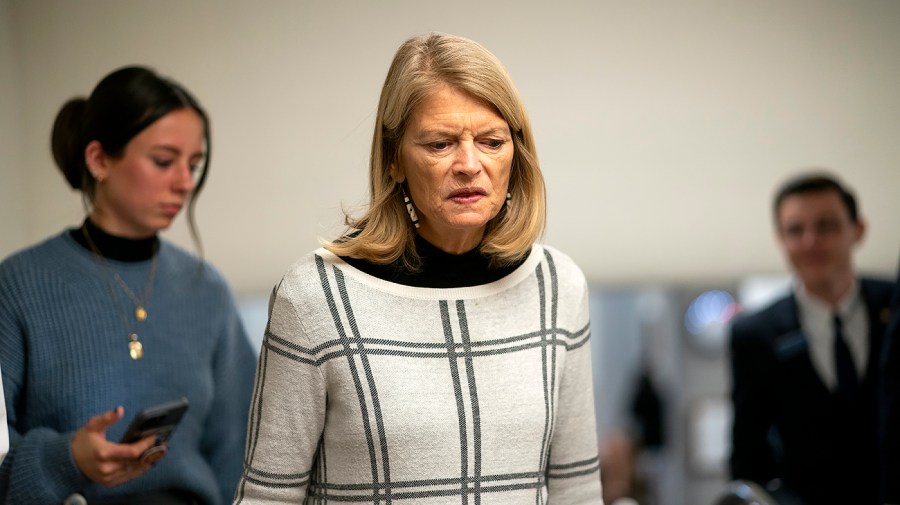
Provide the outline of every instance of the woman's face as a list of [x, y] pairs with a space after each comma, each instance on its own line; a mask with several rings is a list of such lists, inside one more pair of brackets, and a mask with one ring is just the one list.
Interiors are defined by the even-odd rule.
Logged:
[[91, 171], [97, 181], [92, 220], [108, 233], [129, 238], [145, 238], [169, 227], [186, 202], [194, 188], [196, 171], [202, 166], [204, 155], [204, 123], [194, 109], [186, 108], [172, 111], [151, 124], [128, 142], [121, 158], [108, 156], [97, 141], [91, 142], [86, 149], [86, 158]]
[[499, 213], [506, 197], [514, 151], [509, 126], [493, 107], [456, 88], [442, 85], [414, 109], [402, 138], [397, 166], [391, 166], [393, 178], [399, 182], [405, 180], [420, 223], [419, 233], [427, 240], [446, 252], [457, 254], [473, 249], [481, 241], [487, 223]]

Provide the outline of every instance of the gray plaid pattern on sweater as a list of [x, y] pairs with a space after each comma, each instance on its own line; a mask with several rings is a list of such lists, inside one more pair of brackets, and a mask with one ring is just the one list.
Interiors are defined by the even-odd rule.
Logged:
[[236, 493], [235, 504], [290, 503], [543, 504], [601, 504], [591, 373], [587, 287], [583, 274], [568, 257], [550, 247], [535, 245], [527, 261], [505, 278], [483, 286], [443, 289], [417, 288], [387, 282], [354, 269], [323, 248], [297, 262], [275, 288], [270, 303], [269, 321], [259, 361], [249, 424], [244, 474]]

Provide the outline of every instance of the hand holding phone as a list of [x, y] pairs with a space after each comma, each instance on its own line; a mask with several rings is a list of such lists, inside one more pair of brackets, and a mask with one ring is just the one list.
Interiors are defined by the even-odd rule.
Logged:
[[155, 462], [164, 456], [168, 449], [164, 444], [169, 438], [188, 407], [188, 402], [186, 398], [181, 399], [147, 408], [141, 411], [133, 418], [120, 442], [121, 443], [131, 443], [152, 435], [157, 436], [157, 444], [146, 451], [140, 456], [142, 461]]

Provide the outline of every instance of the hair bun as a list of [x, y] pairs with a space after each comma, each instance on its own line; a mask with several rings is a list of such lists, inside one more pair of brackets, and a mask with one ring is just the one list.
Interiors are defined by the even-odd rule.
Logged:
[[87, 100], [83, 97], [75, 97], [64, 104], [57, 115], [53, 125], [51, 137], [51, 149], [55, 162], [72, 188], [81, 190], [83, 181], [87, 174], [87, 169], [84, 158], [83, 124], [87, 106]]

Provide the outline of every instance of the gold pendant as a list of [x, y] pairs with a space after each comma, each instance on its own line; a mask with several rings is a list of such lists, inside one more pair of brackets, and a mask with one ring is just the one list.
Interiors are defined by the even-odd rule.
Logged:
[[135, 316], [138, 321], [141, 322], [145, 321], [148, 315], [146, 310], [145, 310], [143, 306], [138, 306], [135, 310]]
[[138, 336], [135, 332], [129, 335], [130, 340], [129, 345], [129, 354], [133, 360], [140, 360], [143, 356], [142, 343], [138, 340]]

